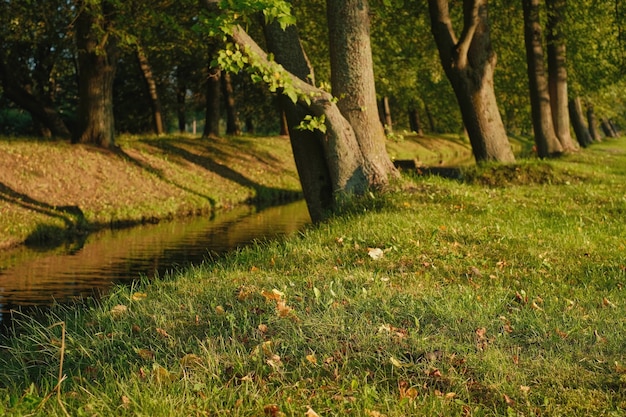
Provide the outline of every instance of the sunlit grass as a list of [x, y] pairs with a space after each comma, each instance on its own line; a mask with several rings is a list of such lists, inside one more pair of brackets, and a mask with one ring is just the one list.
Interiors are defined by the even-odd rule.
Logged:
[[[523, 162], [515, 167], [471, 169], [459, 181], [433, 177], [404, 178], [393, 193], [353, 202], [342, 216], [283, 241], [259, 244], [226, 257], [128, 288], [120, 287], [99, 303], [85, 307], [57, 307], [46, 320], [18, 318], [20, 336], [4, 340], [0, 360], [0, 415], [65, 415], [58, 399], [71, 415], [308, 415], [404, 416], [409, 415], [580, 415], [626, 415], [626, 295], [626, 226], [623, 221], [626, 208], [626, 145], [623, 140], [595, 145], [582, 153], [551, 162]], [[64, 359], [60, 398], [56, 395], [61, 353]], [[65, 345], [61, 345], [62, 328], [48, 326], [62, 322], [67, 326]]]

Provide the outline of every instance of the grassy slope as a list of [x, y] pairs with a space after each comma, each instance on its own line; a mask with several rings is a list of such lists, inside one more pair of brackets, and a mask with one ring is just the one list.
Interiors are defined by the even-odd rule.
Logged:
[[[23, 318], [24, 336], [1, 342], [9, 346], [0, 352], [0, 414], [64, 415], [66, 407], [70, 415], [305, 415], [346, 415], [369, 416], [442, 415], [626, 415], [626, 295], [623, 290], [626, 279], [626, 142], [600, 143], [581, 153], [550, 163], [526, 162], [508, 168], [467, 169], [464, 182], [431, 177], [405, 178], [395, 193], [354, 204], [352, 212], [289, 239], [243, 250], [224, 260], [195, 267], [170, 278], [133, 288], [120, 288], [94, 307], [56, 309], [48, 324], [64, 322], [68, 329], [63, 343], [61, 328]], [[60, 394], [56, 394], [61, 352], [64, 356]]]
[[[119, 140], [121, 152], [111, 153], [94, 148], [40, 140], [0, 138], [0, 249], [29, 240], [57, 239], [84, 229], [95, 229], [115, 224], [133, 224], [197, 212], [204, 212], [251, 200], [273, 202], [298, 195], [300, 187], [288, 139], [283, 137], [235, 137], [206, 140], [184, 136], [169, 136], [161, 138], [123, 137]], [[410, 159], [416, 157], [427, 163], [437, 163], [440, 159], [469, 153], [467, 142], [433, 140], [428, 150], [412, 137], [389, 144], [400, 157]]]
[[0, 248], [21, 242], [27, 239], [42, 239], [63, 236], [65, 230], [105, 227], [112, 223], [132, 224], [174, 216], [217, 209], [244, 202], [249, 199], [272, 201], [299, 194], [299, 183], [290, 152], [288, 139], [279, 137], [270, 138], [250, 137], [205, 140], [175, 136], [163, 138], [143, 138], [125, 137], [120, 140], [121, 152], [116, 154], [85, 146], [73, 146], [63, 142], [46, 142], [22, 139], [1, 139], [0, 147]]

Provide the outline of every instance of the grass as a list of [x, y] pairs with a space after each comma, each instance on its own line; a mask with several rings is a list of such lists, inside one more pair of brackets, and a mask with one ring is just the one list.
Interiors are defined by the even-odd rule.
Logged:
[[447, 415], [488, 416], [626, 416], [626, 296], [623, 289], [626, 281], [626, 141], [605, 142], [554, 162], [524, 161], [511, 167], [464, 168], [460, 181], [436, 177], [404, 177], [392, 193], [355, 201], [341, 216], [285, 240], [259, 244], [226, 257], [130, 287], [118, 287], [100, 301], [77, 306], [58, 306], [38, 318], [18, 316], [15, 336], [0, 341], [0, 414], [9, 416], [34, 415], [168, 416], [172, 415], [365, 416]]

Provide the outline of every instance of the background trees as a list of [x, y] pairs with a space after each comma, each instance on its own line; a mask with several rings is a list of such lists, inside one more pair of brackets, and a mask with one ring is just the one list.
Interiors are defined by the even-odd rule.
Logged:
[[[376, 103], [386, 102], [384, 123], [397, 132], [467, 132], [477, 160], [513, 161], [506, 134], [536, 134], [539, 156], [548, 156], [576, 148], [571, 138], [569, 116], [577, 115], [575, 127], [581, 145], [601, 138], [601, 125], [609, 136], [626, 120], [625, 88], [624, 5], [612, 0], [582, 0], [578, 2], [526, 0], [519, 2], [475, 0], [445, 1], [372, 0], [368, 13], [365, 2], [310, 0], [292, 0], [293, 11], [285, 1], [228, 1], [229, 13], [207, 17], [197, 1], [36, 0], [29, 2], [6, 0], [0, 4], [0, 131], [62, 137], [103, 146], [114, 145], [115, 132], [205, 132], [207, 137], [227, 130], [278, 134], [281, 118], [275, 92], [292, 88], [266, 74], [259, 78], [244, 60], [220, 84], [216, 75], [224, 68], [214, 65], [234, 24], [240, 24], [302, 83], [303, 91], [323, 97], [329, 90], [339, 101], [339, 117], [331, 121], [326, 112], [335, 105], [332, 100], [312, 111], [313, 104], [300, 97], [291, 116], [290, 134], [295, 137], [302, 117], [326, 115], [327, 132], [313, 141], [317, 147], [329, 146], [326, 138], [333, 135], [335, 153], [342, 162], [350, 155], [361, 155], [354, 165], [364, 169], [361, 189], [385, 183], [387, 174], [394, 172], [387, 158], [376, 164], [367, 154], [371, 144], [375, 154], [382, 155], [383, 134], [379, 117], [367, 117], [358, 122], [354, 116], [376, 114]], [[301, 71], [281, 52], [285, 45], [276, 45], [278, 38], [293, 39], [293, 33], [281, 34], [284, 27], [273, 28], [264, 43], [262, 19], [268, 29], [277, 18], [282, 26], [297, 22], [299, 43], [307, 56], [298, 59], [309, 68]], [[337, 57], [363, 51], [355, 73]], [[551, 116], [540, 120], [535, 112], [549, 101]], [[339, 172], [327, 164], [315, 163], [321, 171]], [[344, 179], [330, 188], [341, 189], [350, 182]], [[341, 153], [338, 148], [351, 149], [350, 140], [360, 149]], [[346, 133], [339, 126], [344, 118], [350, 126]], [[323, 181], [318, 183], [318, 191], [327, 188]], [[354, 91], [361, 91], [359, 98], [351, 97]], [[301, 172], [317, 172], [310, 166]], [[347, 10], [359, 11], [353, 15], [343, 13]]]

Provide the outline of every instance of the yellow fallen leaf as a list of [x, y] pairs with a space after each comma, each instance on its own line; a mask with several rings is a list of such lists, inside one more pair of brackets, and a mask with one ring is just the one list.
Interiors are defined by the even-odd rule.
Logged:
[[145, 293], [144, 293], [137, 292], [133, 294], [131, 298], [134, 301], [139, 301], [144, 299], [147, 298], [147, 294]]
[[138, 355], [140, 357], [145, 360], [150, 360], [154, 359], [155, 353], [152, 351], [148, 349], [137, 349], [136, 352]]
[[290, 316], [293, 311], [293, 309], [287, 305], [286, 305], [285, 301], [281, 300], [280, 300], [276, 302], [276, 307], [278, 315], [278, 316], [282, 318]]
[[198, 356], [194, 354], [186, 354], [180, 359], [180, 363], [182, 367], [187, 368], [197, 368], [202, 366], [203, 364], [203, 359]]
[[160, 328], [156, 328], [156, 332], [162, 337], [166, 338], [170, 337], [168, 333], [164, 329]]
[[305, 413], [305, 417], [320, 417], [318, 413], [315, 412], [312, 408], [308, 407], [308, 409]]
[[314, 353], [312, 354], [306, 355], [306, 357], [305, 357], [308, 362], [312, 364], [317, 364], [317, 359], [315, 354]]
[[219, 305], [215, 307], [215, 312], [217, 315], [221, 315], [225, 314], [225, 310], [223, 306]]
[[377, 260], [383, 257], [384, 255], [384, 253], [382, 249], [378, 248], [368, 248], [368, 254], [372, 259]]
[[111, 316], [115, 319], [119, 318], [125, 315], [128, 311], [128, 307], [124, 305], [119, 304], [119, 305], [114, 306], [110, 311]]
[[269, 291], [263, 290], [261, 291], [261, 295], [267, 299], [265, 300], [272, 301], [277, 301], [281, 300], [284, 296], [284, 293], [276, 289], [271, 290], [273, 291]]

